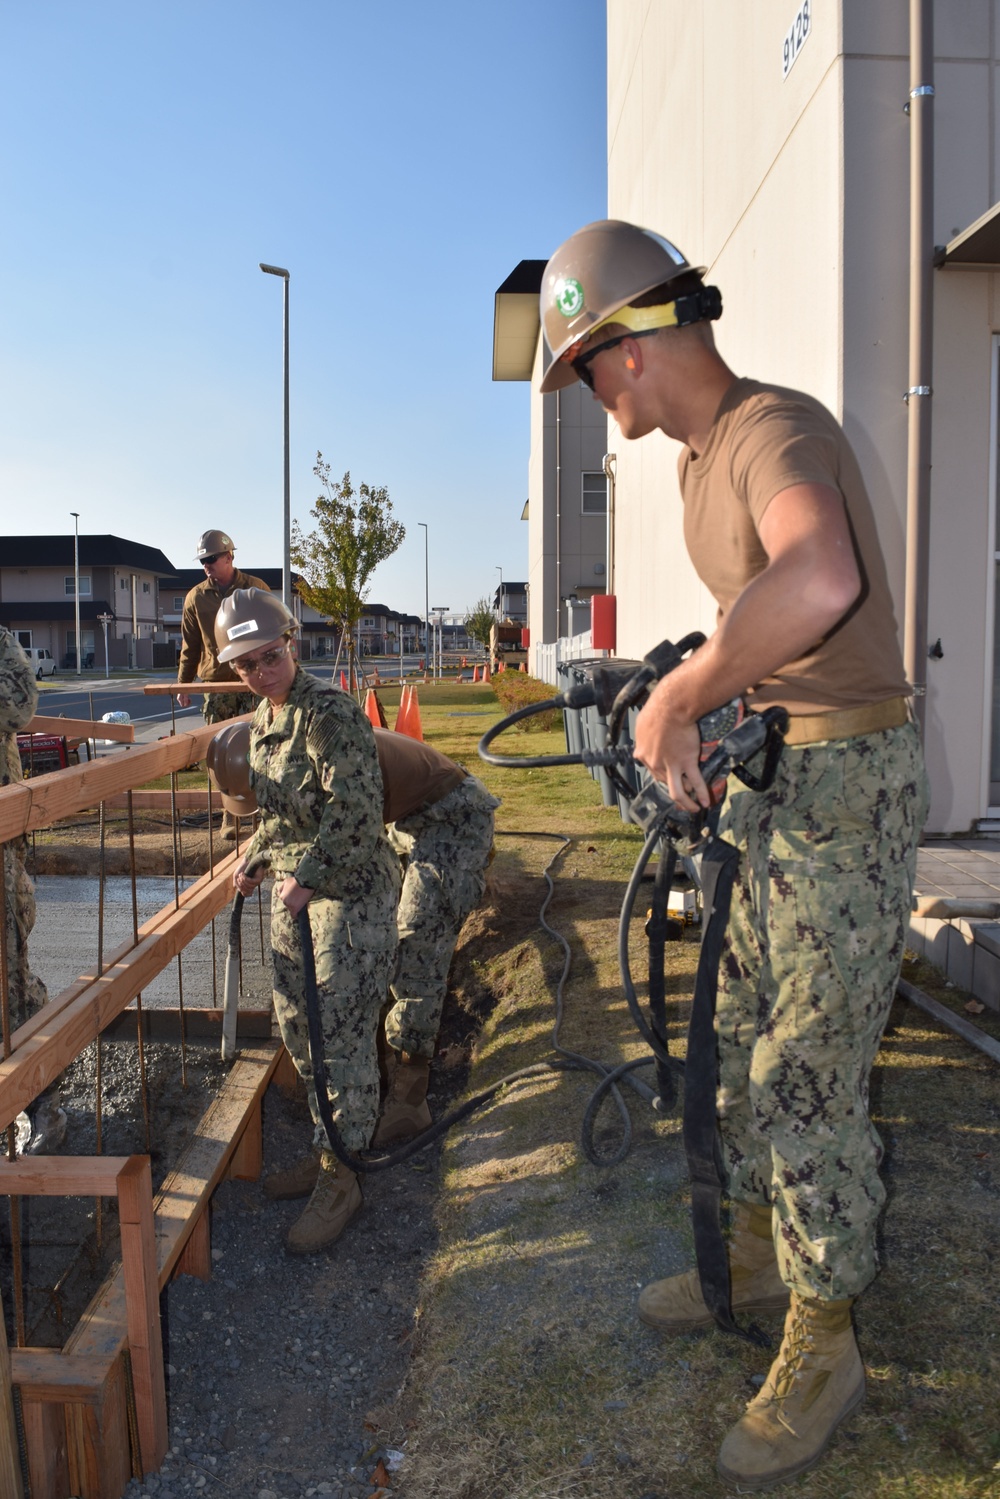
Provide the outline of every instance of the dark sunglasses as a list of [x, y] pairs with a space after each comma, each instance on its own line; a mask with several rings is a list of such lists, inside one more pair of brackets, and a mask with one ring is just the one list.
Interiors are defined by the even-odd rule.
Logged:
[[651, 336], [661, 330], [658, 328], [628, 332], [604, 341], [582, 354], [572, 361], [571, 367], [580, 379], [593, 394], [595, 388], [592, 373], [588, 367], [590, 362], [600, 353], [615, 347], [627, 339], [638, 339]]
[[211, 565], [218, 561], [219, 559], [225, 553], [219, 553], [202, 557], [201, 561], [203, 566]]

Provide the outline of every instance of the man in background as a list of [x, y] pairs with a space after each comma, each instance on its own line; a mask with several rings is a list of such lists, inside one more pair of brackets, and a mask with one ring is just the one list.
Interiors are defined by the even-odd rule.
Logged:
[[[203, 533], [198, 542], [196, 558], [204, 568], [205, 579], [189, 591], [185, 599], [182, 618], [182, 645], [178, 669], [178, 681], [233, 682], [234, 692], [205, 694], [203, 712], [206, 723], [218, 723], [253, 711], [257, 703], [252, 693], [238, 690], [239, 680], [231, 666], [218, 661], [214, 621], [222, 602], [236, 589], [256, 588], [269, 592], [266, 584], [259, 578], [236, 569], [234, 563], [235, 544], [226, 532], [212, 528]], [[222, 837], [231, 840], [236, 837], [236, 821], [229, 812], [223, 814]], [[192, 704], [190, 694], [178, 694], [178, 707], [187, 708]]]

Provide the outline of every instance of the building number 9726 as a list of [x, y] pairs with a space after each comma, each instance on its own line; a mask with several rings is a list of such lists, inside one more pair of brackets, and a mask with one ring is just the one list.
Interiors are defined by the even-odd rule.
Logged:
[[811, 10], [812, 0], [804, 0], [783, 40], [782, 61], [782, 77], [786, 77], [794, 64], [810, 32], [811, 26]]

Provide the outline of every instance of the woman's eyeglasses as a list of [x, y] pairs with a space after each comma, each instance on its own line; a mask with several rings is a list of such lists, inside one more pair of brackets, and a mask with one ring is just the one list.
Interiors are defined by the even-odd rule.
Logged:
[[288, 650], [287, 643], [263, 653], [258, 657], [253, 658], [243, 657], [236, 659], [231, 663], [239, 675], [248, 677], [273, 666], [285, 658]]

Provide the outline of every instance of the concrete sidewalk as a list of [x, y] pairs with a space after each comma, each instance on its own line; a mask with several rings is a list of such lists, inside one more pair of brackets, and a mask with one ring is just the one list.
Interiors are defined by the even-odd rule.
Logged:
[[[971, 992], [990, 1009], [1000, 1012], [1000, 921], [988, 918], [956, 918], [949, 920], [913, 917], [910, 922], [909, 947], [944, 971], [956, 985]], [[918, 895], [962, 899], [1000, 901], [1000, 838], [971, 838], [948, 841], [929, 840], [919, 849], [916, 888]]]

